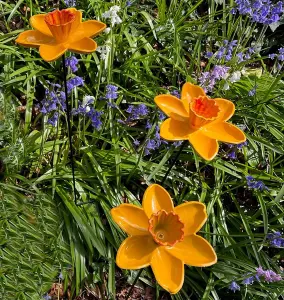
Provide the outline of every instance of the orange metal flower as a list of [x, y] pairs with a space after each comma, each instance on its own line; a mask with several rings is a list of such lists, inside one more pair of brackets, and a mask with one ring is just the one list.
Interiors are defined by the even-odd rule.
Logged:
[[97, 46], [96, 42], [90, 38], [96, 36], [107, 27], [104, 23], [94, 20], [82, 22], [82, 13], [74, 8], [69, 8], [62, 10], [58, 10], [45, 14], [34, 15], [30, 19], [30, 24], [36, 30], [28, 30], [20, 34], [16, 40], [17, 43], [25, 47], [39, 48], [39, 52], [42, 58], [46, 61], [52, 61], [56, 60], [64, 54], [68, 50], [77, 53], [90, 53], [96, 50]]
[[206, 209], [205, 205], [199, 202], [193, 201], [174, 207], [171, 197], [165, 189], [159, 185], [153, 184], [146, 189], [143, 199], [143, 209], [131, 204], [123, 204], [111, 210], [111, 215], [114, 220], [129, 236], [121, 245], [117, 253], [116, 262], [119, 267], [125, 269], [139, 269], [150, 265], [159, 284], [166, 290], [173, 294], [177, 293], [181, 289], [184, 279], [184, 264], [200, 267], [205, 267], [217, 263], [217, 257], [215, 252], [211, 245], [203, 238], [196, 234], [204, 224], [207, 218]]
[[160, 133], [161, 137], [169, 141], [188, 140], [201, 157], [207, 160], [212, 160], [218, 153], [219, 146], [217, 140], [228, 143], [237, 144], [244, 142], [246, 138], [243, 132], [235, 126], [226, 122], [234, 115], [235, 107], [231, 101], [221, 98], [211, 99], [207, 97], [204, 91], [201, 87], [186, 82], [182, 87], [181, 100], [171, 95], [160, 95], [155, 98], [155, 102], [159, 107], [169, 118], [162, 123], [160, 129]]

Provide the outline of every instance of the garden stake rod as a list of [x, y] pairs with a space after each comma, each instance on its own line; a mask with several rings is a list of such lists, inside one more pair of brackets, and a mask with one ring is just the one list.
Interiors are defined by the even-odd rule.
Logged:
[[67, 114], [67, 120], [68, 134], [70, 150], [71, 158], [72, 179], [73, 181], [73, 191], [75, 204], [77, 205], [77, 201], [75, 184], [75, 180], [74, 161], [74, 155], [72, 143], [72, 134], [70, 118], [70, 109], [68, 100], [67, 85], [67, 71], [66, 66], [65, 55], [64, 53], [62, 57], [63, 69], [63, 77], [65, 93], [65, 98]]
[[[165, 181], [173, 166], [174, 166], [178, 159], [181, 153], [185, 146], [187, 141], [185, 140], [180, 147], [180, 148], [174, 159], [168, 169], [166, 173], [161, 182], [162, 186]], [[132, 293], [135, 285], [137, 282], [143, 270], [144, 269], [140, 269], [135, 278], [125, 299], [126, 300], [128, 300]]]
[[163, 184], [167, 178], [167, 177], [169, 174], [173, 166], [174, 166], [178, 159], [187, 142], [187, 140], [185, 140], [180, 147], [180, 148], [174, 159], [168, 169], [166, 173], [161, 182], [161, 185], [163, 185]]

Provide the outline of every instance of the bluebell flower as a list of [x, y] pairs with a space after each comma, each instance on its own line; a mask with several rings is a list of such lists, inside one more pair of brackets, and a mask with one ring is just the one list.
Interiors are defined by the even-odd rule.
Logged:
[[158, 114], [158, 119], [162, 121], [163, 120], [167, 117], [166, 116], [163, 112], [159, 111]]
[[264, 275], [264, 279], [265, 281], [271, 283], [269, 282], [274, 282], [281, 281], [282, 279], [281, 275], [277, 274], [273, 271], [272, 270], [268, 270], [263, 272], [265, 273]]
[[47, 120], [47, 123], [55, 127], [57, 124], [59, 115], [58, 112], [55, 112], [52, 117]]
[[252, 97], [253, 96], [256, 94], [256, 87], [255, 87], [248, 92], [248, 96]]
[[75, 115], [79, 114], [83, 115], [87, 115], [87, 113], [89, 113], [91, 109], [90, 105], [93, 103], [95, 98], [92, 96], [86, 95], [83, 99], [83, 101], [78, 101], [78, 105], [79, 104], [77, 109], [74, 108], [72, 111], [72, 114]]
[[228, 73], [228, 72], [230, 69], [230, 67], [223, 66], [219, 65], [215, 65], [212, 71], [212, 75], [216, 78], [214, 79], [220, 80], [225, 78]]
[[237, 159], [236, 151], [235, 150], [231, 150], [233, 151], [230, 151], [227, 155], [228, 158], [233, 159]]
[[136, 109], [136, 114], [140, 116], [144, 116], [148, 115], [149, 112], [147, 106], [144, 104], [139, 104]]
[[228, 52], [232, 52], [235, 47], [237, 46], [238, 42], [238, 40], [235, 40], [231, 41], [229, 44], [228, 42], [227, 50]]
[[62, 273], [61, 271], [58, 277], [61, 281], [62, 279], [63, 281], [64, 277]]
[[184, 142], [182, 141], [177, 141], [172, 144], [176, 147], [182, 146], [180, 145]]
[[251, 57], [249, 53], [246, 53], [244, 57], [246, 59], [244, 60], [249, 60]]
[[232, 59], [232, 55], [233, 54], [229, 53], [225, 55], [225, 61], [230, 61]]
[[237, 53], [236, 55], [239, 63], [244, 61], [244, 57], [243, 59], [244, 55], [241, 51], [240, 53]]
[[279, 53], [278, 58], [279, 61], [283, 61], [284, 59], [284, 48], [280, 48], [278, 49]]
[[79, 77], [80, 76], [76, 76], [72, 78], [67, 81], [67, 92], [69, 93], [76, 87], [82, 86], [84, 85], [84, 81], [83, 78]]
[[215, 59], [222, 59], [225, 54], [226, 50], [226, 48], [224, 47], [220, 47], [218, 51], [219, 52], [217, 52], [215, 57], [217, 58]]
[[175, 96], [175, 97], [180, 99], [181, 96], [179, 92], [180, 91], [174, 90], [171, 92], [171, 95]]
[[64, 0], [64, 1], [66, 5], [66, 6], [71, 7], [75, 7], [76, 5], [76, 0]]
[[73, 73], [77, 71], [78, 69], [77, 64], [78, 66], [78, 59], [74, 56], [70, 56], [72, 57], [68, 57], [66, 60], [66, 67], [69, 67]]
[[50, 300], [53, 298], [47, 294], [45, 294], [42, 298], [42, 299], [46, 300]]
[[127, 8], [128, 7], [132, 5], [132, 1], [127, 1], [126, 4]]
[[254, 283], [254, 278], [255, 280], [254, 276], [250, 276], [252, 277], [249, 277], [245, 279], [244, 279], [242, 283], [246, 285], [250, 285]]
[[256, 269], [256, 273], [258, 277], [264, 276], [265, 272], [261, 266]]
[[248, 145], [248, 142], [246, 141], [244, 142], [236, 145], [236, 146], [238, 150], [241, 150], [243, 147]]
[[152, 125], [148, 119], [146, 122], [145, 128], [147, 129], [151, 129], [152, 127]]
[[267, 235], [267, 239], [268, 239], [271, 246], [279, 248], [282, 247], [284, 247], [284, 238], [282, 238], [282, 234], [279, 232], [273, 232], [275, 233], [270, 233]]
[[277, 248], [284, 247], [284, 239], [282, 238], [276, 238], [270, 241], [270, 245], [275, 247]]
[[209, 72], [205, 72], [201, 73], [201, 75], [199, 79], [201, 85], [205, 91], [206, 92], [210, 91], [209, 92], [213, 91], [213, 89], [217, 81], [220, 80], [224, 79], [228, 76], [228, 72], [230, 68], [230, 67], [223, 66], [219, 65], [215, 65], [213, 69]]
[[132, 114], [134, 110], [134, 105], [129, 105], [127, 109], [126, 110], [127, 113]]
[[268, 283], [273, 282], [281, 281], [282, 279], [281, 275], [276, 273], [272, 270], [264, 270], [262, 269], [264, 268], [260, 267], [256, 269], [256, 274], [255, 278], [257, 275], [259, 279], [261, 278]]
[[126, 112], [130, 114], [128, 118], [128, 121], [132, 120], [136, 120], [140, 118], [141, 117], [148, 115], [149, 111], [146, 105], [144, 104], [139, 104], [138, 106], [130, 105], [129, 106], [126, 110]]
[[114, 100], [118, 98], [118, 92], [117, 94], [118, 87], [110, 84], [106, 86], [106, 90], [107, 92], [105, 98], [109, 100], [112, 100], [110, 99]]
[[281, 15], [283, 11], [283, 5], [282, 1], [277, 1], [279, 2], [275, 3], [270, 0], [261, 1], [259, 0], [236, 0], [236, 5], [235, 9], [230, 12], [234, 14], [238, 11], [240, 15], [249, 15], [251, 19], [255, 22], [261, 23], [267, 25], [269, 25], [279, 20]]
[[247, 182], [248, 187], [252, 189], [261, 190], [259, 191], [268, 190], [268, 189], [264, 184], [262, 181], [256, 181], [253, 177], [249, 175], [250, 176], [246, 176]]
[[54, 84], [50, 84], [50, 87], [45, 89], [45, 97], [41, 102], [39, 106], [38, 104], [39, 110], [40, 112], [45, 115], [57, 110], [57, 107], [60, 102], [60, 94], [58, 94], [58, 86]]
[[118, 107], [115, 103], [109, 102], [107, 102], [107, 106], [112, 108], [117, 109]]
[[209, 51], [208, 50], [205, 54], [206, 59], [207, 58], [211, 58], [213, 56], [213, 52]]
[[140, 143], [136, 138], [133, 142], [133, 143], [135, 146], [139, 146], [140, 144]]
[[94, 108], [91, 108], [89, 112], [86, 114], [90, 119], [92, 123], [92, 126], [97, 130], [99, 130], [100, 129], [102, 124], [101, 117], [101, 115], [104, 113], [96, 111]]
[[276, 58], [274, 57], [278, 56], [274, 53], [270, 54], [269, 53], [268, 58], [270, 58], [272, 60]]
[[146, 144], [146, 148], [149, 150], [155, 150], [156, 148], [156, 141], [153, 139], [149, 139]]
[[229, 284], [229, 289], [233, 291], [234, 292], [239, 291], [240, 290], [240, 286], [235, 282], [237, 281], [232, 281], [230, 285]]
[[253, 47], [249, 47], [248, 49], [248, 53], [251, 54], [252, 54], [256, 51], [255, 50]]

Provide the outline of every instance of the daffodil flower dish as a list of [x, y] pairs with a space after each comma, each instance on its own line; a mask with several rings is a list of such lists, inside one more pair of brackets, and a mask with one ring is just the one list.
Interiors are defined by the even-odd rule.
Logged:
[[67, 50], [77, 53], [85, 54], [94, 52], [97, 47], [97, 43], [92, 38], [96, 36], [103, 31], [107, 27], [104, 23], [94, 20], [89, 20], [82, 23], [82, 12], [74, 8], [67, 8], [69, 9], [58, 10], [45, 14], [41, 14], [35, 15], [30, 18], [30, 23], [34, 30], [28, 30], [21, 33], [16, 40], [17, 43], [25, 47], [39, 48], [39, 53], [44, 60], [48, 62], [54, 61], [61, 57]]
[[173, 294], [177, 293], [181, 289], [184, 279], [184, 264], [199, 267], [205, 267], [213, 265], [217, 262], [217, 257], [214, 250], [207, 240], [197, 234], [206, 221], [207, 217], [205, 204], [195, 201], [186, 202], [174, 208], [172, 200], [168, 192], [161, 186], [157, 184], [153, 184], [148, 187], [144, 194], [142, 204], [143, 208], [130, 204], [123, 204], [111, 210], [111, 214], [114, 221], [128, 234], [128, 238], [122, 243], [117, 253], [116, 262], [120, 268], [133, 270], [143, 268], [151, 265], [154, 275], [158, 282], [164, 289]]
[[246, 137], [242, 130], [234, 125], [227, 122], [233, 115], [235, 111], [235, 105], [230, 101], [225, 99], [219, 98], [212, 99], [207, 96], [202, 88], [187, 82], [182, 87], [181, 99], [171, 95], [166, 94], [156, 96], [154, 100], [158, 106], [169, 118], [164, 121], [160, 127], [160, 134], [163, 139], [173, 141], [188, 140], [200, 156], [206, 160], [211, 160], [217, 155], [219, 148], [218, 141], [233, 144], [239, 144], [246, 141]]

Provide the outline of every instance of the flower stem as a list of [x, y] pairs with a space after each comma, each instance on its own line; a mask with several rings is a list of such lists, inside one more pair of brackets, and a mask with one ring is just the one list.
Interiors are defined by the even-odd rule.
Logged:
[[169, 174], [173, 166], [174, 166], [178, 159], [181, 153], [187, 142], [185, 139], [180, 147], [180, 148], [174, 159], [168, 169], [166, 173], [161, 182], [161, 185], [163, 185], [163, 184], [167, 178], [167, 177]]
[[126, 297], [125, 300], [128, 300], [132, 293], [135, 285], [137, 282], [143, 270], [144, 269], [140, 269], [135, 278]]
[[74, 155], [72, 143], [72, 135], [70, 118], [71, 116], [70, 112], [70, 108], [68, 100], [67, 85], [67, 72], [65, 59], [65, 55], [64, 53], [62, 57], [63, 69], [63, 77], [65, 93], [65, 98], [67, 114], [67, 121], [68, 133], [69, 143], [71, 158], [72, 180], [73, 178], [73, 191], [75, 204], [77, 205], [76, 189], [75, 184], [75, 180], [74, 161]]

